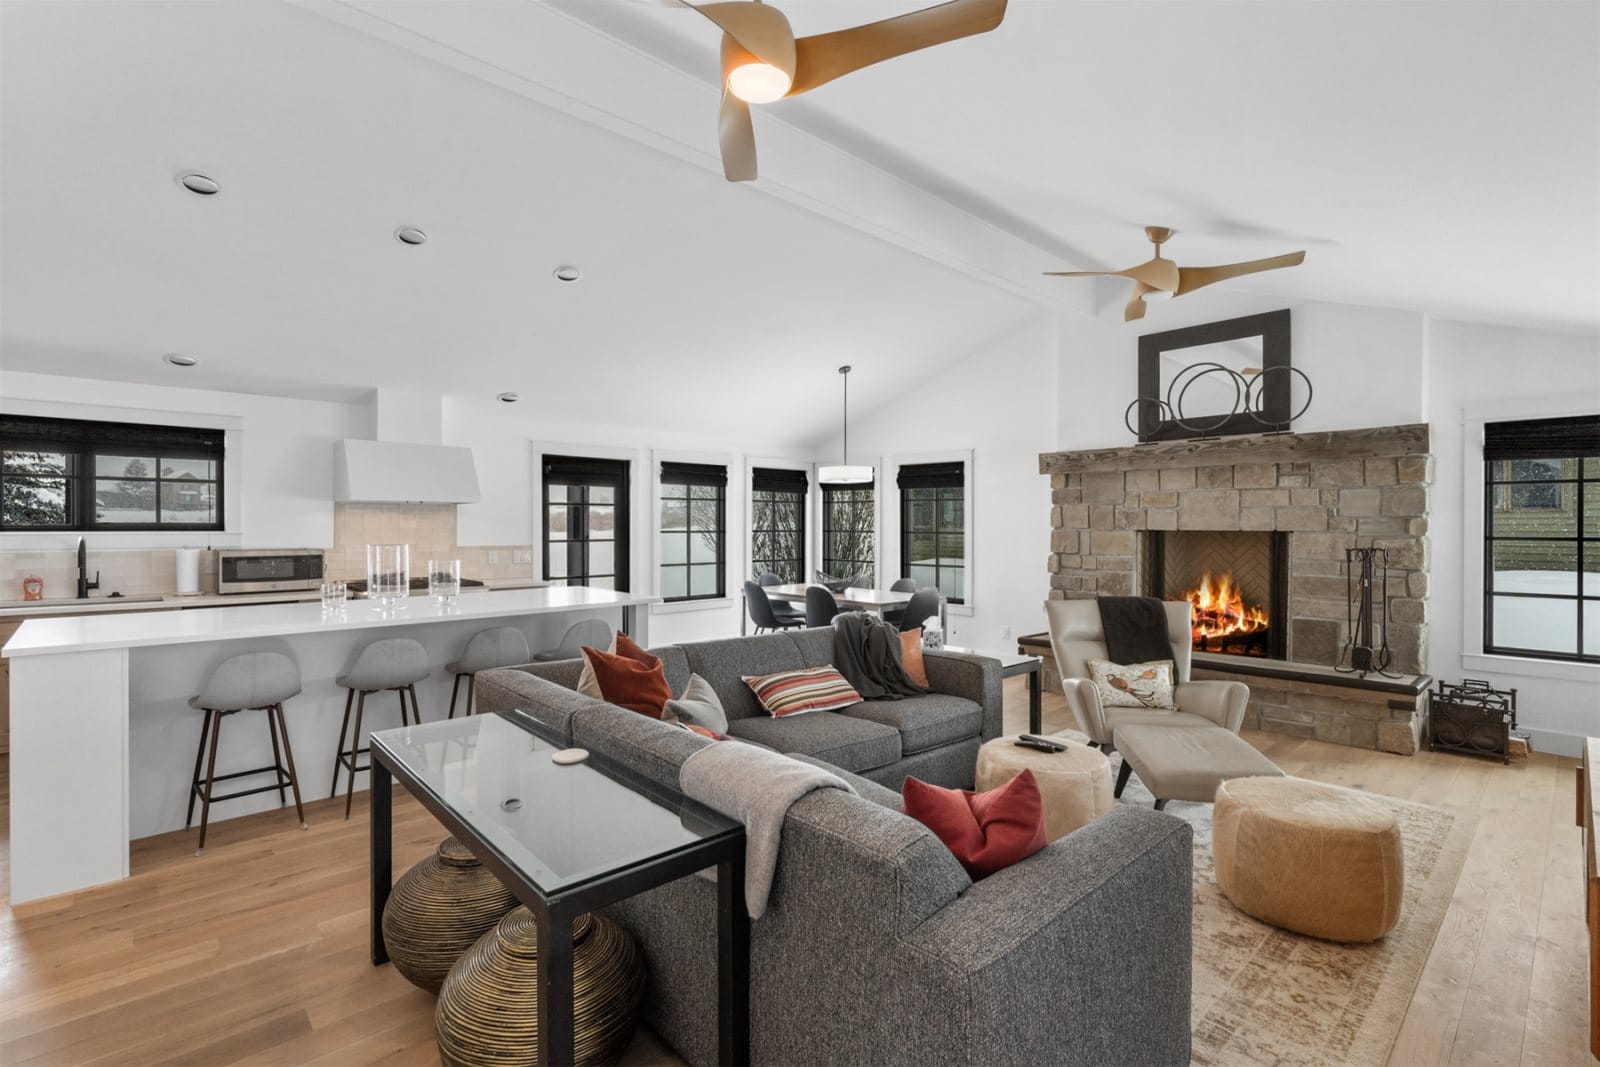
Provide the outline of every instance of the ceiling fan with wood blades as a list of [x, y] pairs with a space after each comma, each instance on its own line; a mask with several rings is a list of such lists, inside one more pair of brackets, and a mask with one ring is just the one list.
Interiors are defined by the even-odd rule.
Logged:
[[1045, 272], [1047, 276], [1066, 277], [1120, 276], [1135, 281], [1133, 294], [1125, 307], [1124, 321], [1132, 321], [1144, 317], [1146, 299], [1168, 299], [1233, 277], [1300, 265], [1304, 261], [1305, 252], [1301, 250], [1274, 257], [1223, 265], [1202, 267], [1182, 267], [1161, 255], [1161, 247], [1177, 232], [1167, 227], [1147, 226], [1144, 231], [1155, 247], [1155, 258], [1137, 266], [1118, 271]]
[[786, 17], [775, 8], [758, 0], [700, 3], [681, 0], [723, 30], [721, 55], [723, 88], [719, 117], [719, 140], [725, 177], [730, 181], [749, 181], [757, 177], [756, 154], [750, 106], [796, 96], [850, 73], [891, 58], [997, 28], [1004, 16], [1008, 0], [956, 0], [880, 21], [796, 39]]

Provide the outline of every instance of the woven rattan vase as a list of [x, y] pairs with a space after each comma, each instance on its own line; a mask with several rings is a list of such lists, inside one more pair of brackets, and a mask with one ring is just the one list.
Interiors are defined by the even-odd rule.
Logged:
[[[528, 908], [519, 906], [479, 939], [452, 968], [440, 992], [435, 1019], [438, 1048], [444, 1067], [507, 1067], [538, 1062], [536, 977], [538, 962], [536, 923]], [[574, 1050], [576, 1064], [614, 1063], [633, 1037], [637, 1008], [646, 985], [643, 962], [633, 938], [613, 922], [587, 914], [574, 922]]]
[[394, 886], [382, 917], [383, 936], [395, 968], [412, 983], [436, 995], [449, 970], [467, 949], [517, 905], [516, 898], [452, 836], [439, 845], [435, 854], [414, 865]]

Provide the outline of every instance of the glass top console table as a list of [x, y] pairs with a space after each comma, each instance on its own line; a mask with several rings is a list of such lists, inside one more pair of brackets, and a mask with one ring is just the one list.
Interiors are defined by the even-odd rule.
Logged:
[[733, 1065], [748, 1062], [749, 919], [744, 898], [745, 832], [741, 824], [598, 754], [570, 767], [552, 763], [551, 755], [565, 746], [554, 732], [523, 711], [508, 715], [488, 714], [378, 732], [371, 737], [371, 956], [375, 966], [389, 960], [382, 934], [382, 913], [392, 887], [391, 778], [396, 778], [531, 911], [537, 922], [540, 964], [536, 991], [541, 1064], [570, 1064], [573, 1060], [573, 921], [581, 915], [711, 866], [717, 867], [720, 1061]]

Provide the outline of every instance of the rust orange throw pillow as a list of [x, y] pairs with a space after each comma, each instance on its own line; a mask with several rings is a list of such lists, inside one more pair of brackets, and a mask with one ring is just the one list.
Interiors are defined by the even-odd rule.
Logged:
[[903, 668], [914, 683], [926, 689], [931, 687], [927, 677], [922, 647], [922, 630], [920, 627], [914, 630], [899, 633]]
[[1024, 859], [1043, 848], [1046, 842], [1041, 793], [1031, 772], [1026, 769], [1002, 786], [982, 793], [937, 787], [908, 776], [903, 783], [904, 812], [930, 827], [976, 881]]
[[661, 661], [641, 648], [626, 635], [619, 633], [616, 638], [615, 653], [604, 652], [585, 645], [582, 650], [606, 701], [653, 718], [661, 718], [665, 704], [671, 697], [671, 691], [664, 674], [664, 667]]

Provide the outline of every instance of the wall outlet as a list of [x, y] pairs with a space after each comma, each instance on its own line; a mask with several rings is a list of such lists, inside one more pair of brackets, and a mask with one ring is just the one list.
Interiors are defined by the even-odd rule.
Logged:
[[532, 560], [531, 554], [531, 550], [515, 550], [513, 553], [513, 558], [512, 562], [516, 564], [531, 564]]
[[486, 555], [486, 560], [489, 565], [497, 564], [499, 560], [499, 554], [494, 551], [489, 551]]
[[1012, 639], [1013, 633], [1011, 625], [1005, 625], [1000, 628], [1000, 637], [1002, 641], [1008, 642]]

